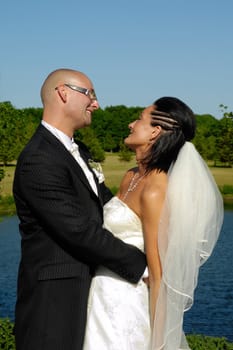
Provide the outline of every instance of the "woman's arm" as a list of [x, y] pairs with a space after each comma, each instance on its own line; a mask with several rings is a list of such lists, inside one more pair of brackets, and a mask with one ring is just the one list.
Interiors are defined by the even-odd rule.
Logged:
[[161, 181], [148, 181], [150, 186], [145, 186], [145, 188], [142, 192], [141, 197], [141, 217], [143, 229], [145, 249], [146, 254], [149, 273], [149, 287], [150, 307], [150, 311], [151, 325], [153, 325], [155, 314], [156, 303], [157, 301], [162, 273], [161, 264], [159, 255], [158, 244], [158, 230], [160, 218], [165, 196], [166, 186], [166, 174], [158, 174], [155, 176], [161, 177]]

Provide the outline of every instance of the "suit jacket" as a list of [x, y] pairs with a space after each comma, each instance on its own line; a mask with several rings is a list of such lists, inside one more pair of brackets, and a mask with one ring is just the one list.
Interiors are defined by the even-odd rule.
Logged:
[[[135, 283], [139, 280], [146, 266], [145, 255], [136, 248], [122, 242], [102, 227], [103, 223], [103, 204], [111, 197], [110, 192], [104, 185], [97, 184], [99, 196], [94, 193], [80, 166], [59, 140], [44, 127], [40, 125], [32, 138], [21, 154], [18, 160], [15, 175], [13, 189], [15, 201], [20, 222], [19, 227], [21, 235], [21, 258], [18, 276], [18, 285], [15, 322], [16, 350], [81, 350], [85, 331], [88, 293], [94, 269], [97, 265], [102, 264], [117, 273], [130, 282]], [[80, 144], [80, 152], [86, 161], [88, 156], [84, 147]]]

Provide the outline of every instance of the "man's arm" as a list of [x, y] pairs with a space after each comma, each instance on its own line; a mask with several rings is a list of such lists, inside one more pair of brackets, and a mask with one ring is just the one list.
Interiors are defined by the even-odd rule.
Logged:
[[60, 245], [63, 249], [74, 257], [88, 264], [103, 265], [117, 273], [122, 277], [133, 283], [137, 282], [142, 275], [146, 265], [146, 259], [144, 254], [135, 247], [126, 244], [112, 235], [111, 233], [102, 227], [102, 212], [99, 204], [97, 200], [93, 200], [93, 194], [76, 177], [75, 182], [76, 189], [74, 189], [69, 172], [69, 167], [59, 160], [57, 161], [46, 155], [42, 151], [42, 154], [37, 154], [29, 158], [21, 164], [17, 170], [17, 174], [19, 186], [18, 194], [26, 201], [32, 212], [44, 229], [56, 243]]

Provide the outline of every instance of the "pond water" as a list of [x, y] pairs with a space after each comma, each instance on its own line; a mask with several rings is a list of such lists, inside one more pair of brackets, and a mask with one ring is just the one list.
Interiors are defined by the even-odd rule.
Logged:
[[[202, 334], [221, 337], [225, 337], [229, 340], [233, 342], [233, 210], [225, 210], [224, 222], [221, 234], [214, 251], [212, 255], [200, 270], [198, 287], [195, 292], [195, 301], [193, 307], [185, 314], [184, 323], [184, 329], [186, 333]], [[0, 224], [0, 317], [10, 317], [13, 321], [14, 317], [14, 310], [16, 295], [16, 286], [17, 272], [20, 253], [20, 240], [18, 230], [18, 220], [16, 216], [3, 218]]]

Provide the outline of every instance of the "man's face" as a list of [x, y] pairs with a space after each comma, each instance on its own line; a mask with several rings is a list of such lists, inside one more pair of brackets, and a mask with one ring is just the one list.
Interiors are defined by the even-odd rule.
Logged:
[[67, 97], [67, 117], [71, 118], [75, 130], [76, 130], [90, 125], [92, 120], [92, 115], [93, 111], [99, 108], [99, 104], [95, 95], [91, 81], [86, 77], [73, 78], [71, 82], [64, 84], [66, 89]]

